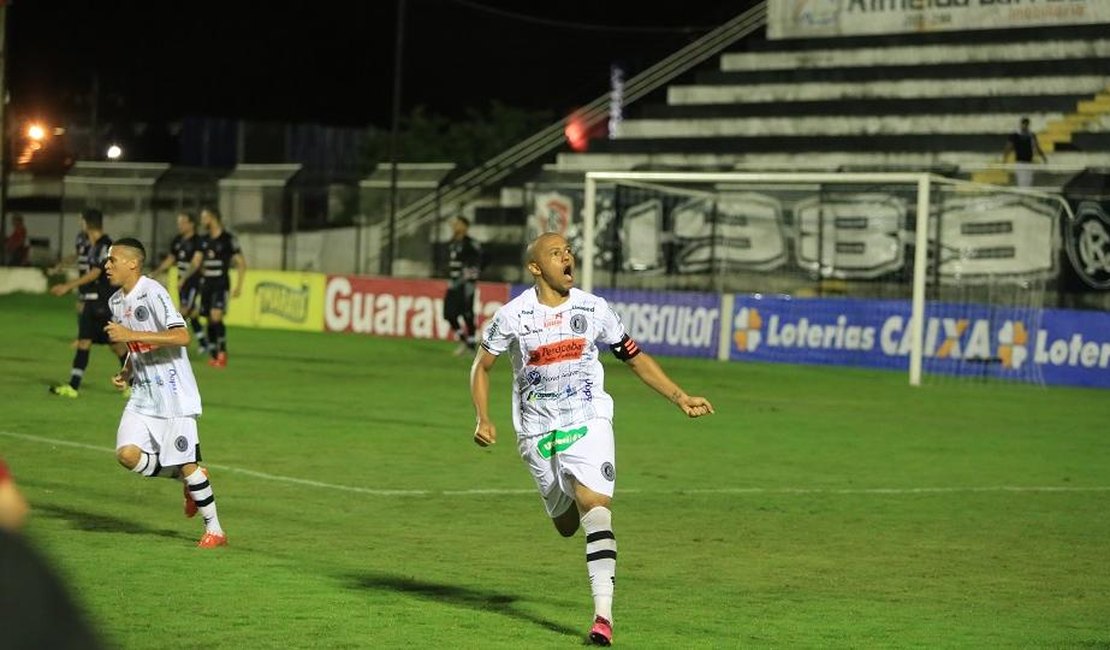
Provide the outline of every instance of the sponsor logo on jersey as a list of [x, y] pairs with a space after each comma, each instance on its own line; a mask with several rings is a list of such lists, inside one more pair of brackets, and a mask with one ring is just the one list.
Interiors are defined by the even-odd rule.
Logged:
[[586, 436], [588, 432], [586, 425], [578, 428], [565, 431], [561, 430], [555, 430], [548, 434], [540, 438], [537, 442], [537, 450], [542, 458], [547, 459], [553, 455], [564, 451], [580, 439]]
[[150, 315], [150, 310], [144, 305], [140, 305], [135, 309], [134, 316], [136, 320], [140, 322], [144, 322], [149, 319]]
[[535, 366], [541, 366], [580, 359], [583, 354], [587, 344], [586, 339], [575, 338], [544, 345], [538, 347], [532, 351], [529, 356], [528, 365]]
[[587, 328], [587, 318], [581, 314], [574, 314], [570, 321], [570, 327], [573, 332], [577, 334], [583, 334]]

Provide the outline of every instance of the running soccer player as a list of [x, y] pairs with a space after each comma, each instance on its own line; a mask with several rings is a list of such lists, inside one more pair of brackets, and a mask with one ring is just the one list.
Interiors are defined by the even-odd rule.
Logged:
[[179, 234], [172, 240], [170, 250], [151, 275], [157, 277], [176, 264], [178, 275], [179, 308], [181, 313], [189, 322], [194, 336], [198, 344], [198, 351], [203, 354], [208, 352], [208, 343], [203, 326], [200, 321], [197, 303], [199, 296], [199, 276], [193, 272], [192, 261], [195, 254], [200, 247], [201, 237], [196, 231], [196, 216], [187, 212], [180, 212], [177, 216], [177, 226]]
[[205, 531], [197, 546], [207, 548], [227, 545], [227, 537], [220, 525], [213, 493], [206, 470], [200, 467], [201, 457], [196, 421], [202, 411], [201, 400], [186, 350], [190, 340], [184, 319], [174, 307], [167, 291], [157, 282], [142, 274], [146, 250], [137, 239], [123, 238], [111, 246], [105, 268], [113, 286], [121, 288], [110, 297], [112, 320], [104, 329], [112, 341], [126, 344], [129, 351], [128, 361], [112, 381], [117, 387], [132, 386], [132, 394], [123, 412], [117, 432], [116, 451], [118, 462], [126, 468], [147, 477], [175, 478], [184, 482], [185, 515], [192, 518], [198, 510], [204, 519]]
[[[112, 290], [104, 273], [103, 265], [108, 255], [111, 238], [103, 232], [103, 214], [97, 209], [87, 209], [82, 212], [82, 230], [85, 235], [84, 242], [78, 237], [77, 246], [79, 255], [77, 259], [79, 275], [76, 279], [56, 285], [50, 289], [54, 296], [62, 296], [77, 288], [80, 312], [78, 319], [78, 338], [68, 383], [51, 386], [49, 390], [52, 394], [70, 398], [78, 397], [81, 384], [89, 362], [92, 343], [108, 345], [109, 341], [103, 330], [109, 319], [108, 299]], [[113, 350], [122, 363], [126, 356], [126, 348], [120, 345], [111, 345]]]
[[[90, 243], [83, 224], [75, 239], [74, 253], [65, 256], [47, 271], [51, 275], [62, 273], [66, 267], [77, 265], [78, 276], [84, 275], [88, 270], [86, 257]], [[76, 316], [79, 331], [84, 304], [79, 296], [76, 302]], [[78, 348], [79, 335], [72, 341], [72, 348]]]
[[475, 442], [482, 447], [496, 443], [496, 430], [488, 411], [489, 371], [501, 354], [509, 351], [514, 377], [513, 421], [519, 453], [532, 474], [548, 514], [560, 534], [569, 538], [581, 527], [585, 532], [587, 566], [596, 615], [588, 639], [599, 646], [612, 644], [612, 604], [617, 553], [610, 508], [616, 477], [612, 398], [605, 392], [603, 367], [599, 359], [599, 343], [606, 346], [644, 382], [692, 418], [712, 414], [715, 410], [706, 398], [687, 395], [628, 335], [618, 315], [604, 299], [573, 287], [575, 259], [564, 237], [548, 232], [534, 240], [528, 248], [527, 265], [535, 286], [500, 308], [492, 319], [472, 366], [470, 388], [476, 414]]
[[226, 339], [226, 328], [222, 320], [228, 309], [230, 284], [229, 269], [233, 263], [237, 271], [236, 284], [230, 297], [239, 297], [246, 272], [246, 263], [235, 236], [223, 228], [219, 212], [212, 208], [206, 208], [201, 213], [201, 224], [208, 235], [202, 238], [200, 248], [194, 255], [191, 266], [191, 273], [200, 273], [201, 314], [208, 319], [208, 338], [211, 357], [208, 365], [221, 368], [227, 366]]

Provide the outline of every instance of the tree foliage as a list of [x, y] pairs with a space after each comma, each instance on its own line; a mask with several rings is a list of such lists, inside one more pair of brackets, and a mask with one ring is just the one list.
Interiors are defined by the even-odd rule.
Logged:
[[[508, 106], [493, 100], [488, 106], [481, 108], [467, 108], [461, 119], [451, 119], [431, 112], [419, 105], [401, 119], [398, 137], [398, 162], [453, 162], [461, 169], [469, 169], [493, 157], [552, 123], [554, 118], [548, 113], [528, 110]], [[366, 153], [367, 169], [373, 169], [377, 164], [389, 161], [390, 134], [388, 130], [378, 130], [371, 134]]]

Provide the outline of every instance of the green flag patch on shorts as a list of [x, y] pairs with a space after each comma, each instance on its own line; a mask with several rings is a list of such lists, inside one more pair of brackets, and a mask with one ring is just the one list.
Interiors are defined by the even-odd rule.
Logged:
[[566, 431], [559, 430], [555, 430], [540, 438], [537, 443], [537, 448], [541, 457], [545, 459], [549, 459], [553, 455], [564, 451], [587, 434], [588, 430], [587, 426], [583, 426], [578, 428]]

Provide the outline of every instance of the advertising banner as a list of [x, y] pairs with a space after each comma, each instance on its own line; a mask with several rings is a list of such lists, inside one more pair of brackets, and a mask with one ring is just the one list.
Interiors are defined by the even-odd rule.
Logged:
[[[927, 307], [924, 340], [925, 374], [965, 375], [1054, 384], [1110, 388], [1110, 316], [1107, 312], [1017, 308], [932, 303]], [[910, 302], [848, 299], [799, 299], [737, 295], [732, 317], [731, 359], [810, 364], [830, 364], [907, 370], [910, 350]]]
[[[251, 269], [247, 273], [240, 297], [231, 297], [224, 321], [228, 325], [264, 328], [312, 331], [323, 331], [323, 314], [325, 275], [316, 273], [257, 270]], [[175, 305], [180, 309], [176, 267], [170, 267], [165, 284]], [[232, 269], [230, 273], [230, 286], [235, 287], [237, 271]], [[200, 307], [199, 296], [196, 305]]]
[[[403, 279], [351, 276], [327, 276], [324, 294], [324, 327], [326, 331], [347, 332], [384, 336], [447, 340], [453, 338], [453, 329], [443, 316], [443, 301], [447, 286], [446, 280]], [[478, 282], [475, 313], [478, 328], [509, 298], [509, 284]]]
[[1105, 0], [768, 0], [768, 38], [777, 39], [856, 35], [991, 29], [1057, 25], [1110, 23], [1110, 3]]
[[718, 334], [721, 324], [720, 295], [709, 293], [640, 291], [615, 289], [598, 289], [595, 293], [607, 300], [621, 319], [629, 335], [645, 350], [652, 354], [693, 357], [715, 358], [717, 353]]
[[[691, 357], [716, 358], [721, 320], [720, 295], [711, 293], [644, 291], [604, 288], [597, 288], [593, 293], [606, 299], [620, 317], [629, 335], [645, 350], [652, 354]], [[511, 288], [511, 294], [514, 298], [533, 286], [515, 283]]]
[[[319, 273], [249, 270], [246, 275], [240, 297], [232, 297], [224, 320], [227, 325], [292, 330], [323, 331], [323, 315], [325, 276]], [[234, 271], [230, 286], [235, 287]]]

